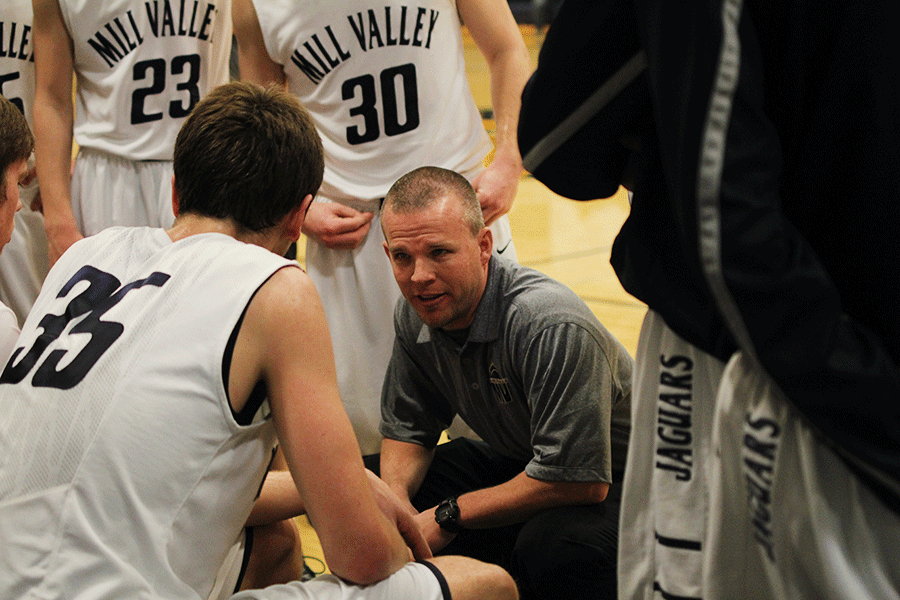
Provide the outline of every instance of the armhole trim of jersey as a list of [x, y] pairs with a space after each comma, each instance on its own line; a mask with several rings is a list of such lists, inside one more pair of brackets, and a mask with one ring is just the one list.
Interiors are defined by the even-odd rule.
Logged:
[[253, 418], [268, 395], [268, 391], [265, 382], [261, 379], [255, 384], [242, 410], [238, 412], [234, 411], [229, 392], [229, 382], [230, 368], [238, 334], [250, 305], [258, 292], [280, 268], [268, 276], [256, 289], [248, 300], [230, 335], [223, 354], [222, 369], [222, 377], [226, 398], [233, 417], [240, 426], [249, 426], [252, 422]]

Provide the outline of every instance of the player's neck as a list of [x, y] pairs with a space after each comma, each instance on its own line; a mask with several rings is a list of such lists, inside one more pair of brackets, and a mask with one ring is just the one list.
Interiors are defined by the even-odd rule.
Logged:
[[222, 219], [193, 214], [183, 214], [178, 217], [171, 228], [166, 231], [173, 243], [194, 235], [209, 233], [219, 233], [233, 238], [239, 241], [260, 246], [273, 251], [277, 251], [280, 244], [271, 230], [266, 230], [259, 232], [250, 231], [229, 219]]
[[230, 220], [225, 220], [193, 214], [184, 214], [178, 216], [171, 228], [166, 230], [173, 243], [191, 236], [206, 233], [220, 233], [237, 239], [240, 232], [238, 226]]

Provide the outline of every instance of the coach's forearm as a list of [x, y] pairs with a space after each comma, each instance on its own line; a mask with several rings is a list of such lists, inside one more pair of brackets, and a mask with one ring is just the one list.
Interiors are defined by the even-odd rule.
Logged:
[[385, 438], [382, 443], [382, 448], [380, 465], [381, 477], [395, 493], [399, 495], [401, 499], [411, 500], [418, 490], [423, 482], [434, 455], [434, 449], [426, 448], [417, 444], [398, 441]]
[[500, 485], [471, 492], [459, 496], [457, 500], [460, 510], [460, 523], [467, 529], [493, 528], [523, 522], [541, 510], [557, 507], [597, 504], [605, 500], [610, 484], [603, 482], [551, 482], [534, 479], [522, 472], [511, 480]]

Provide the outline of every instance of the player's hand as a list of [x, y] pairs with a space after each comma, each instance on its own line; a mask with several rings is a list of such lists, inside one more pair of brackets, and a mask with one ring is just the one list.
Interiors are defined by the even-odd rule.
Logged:
[[363, 241], [369, 230], [374, 214], [369, 212], [362, 212], [348, 206], [339, 203], [325, 202], [313, 202], [306, 216], [303, 227], [303, 233], [314, 238], [330, 249], [354, 249]]
[[448, 532], [441, 528], [435, 520], [435, 511], [437, 507], [433, 507], [418, 514], [415, 519], [430, 548], [432, 553], [437, 553], [449, 544], [455, 538], [457, 534]]
[[394, 523], [410, 550], [414, 559], [426, 559], [432, 557], [432, 552], [416, 521], [395, 493], [389, 488], [387, 484], [367, 468], [366, 471], [377, 502], [381, 510], [390, 521]]
[[70, 246], [84, 237], [74, 224], [54, 226], [45, 222], [48, 244], [48, 253], [49, 265], [52, 267], [55, 263]]
[[519, 178], [521, 174], [521, 166], [495, 159], [487, 169], [473, 180], [472, 184], [482, 208], [485, 224], [489, 226], [504, 214], [508, 213], [511, 208], [516, 194]]
[[413, 517], [417, 515], [419, 511], [413, 506], [408, 496], [405, 491], [389, 485], [388, 486], [397, 498], [403, 508]]

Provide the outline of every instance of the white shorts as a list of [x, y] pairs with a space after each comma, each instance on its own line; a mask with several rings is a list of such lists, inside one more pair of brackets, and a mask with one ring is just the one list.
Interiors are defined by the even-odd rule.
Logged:
[[619, 528], [618, 597], [623, 600], [648, 600], [658, 598], [702, 598], [704, 545], [709, 504], [708, 491], [709, 461], [714, 404], [724, 364], [688, 343], [674, 333], [657, 313], [649, 310], [642, 325], [636, 355], [632, 396], [632, 426], [623, 489]]
[[172, 205], [172, 185], [173, 165], [171, 161], [133, 161], [95, 150], [82, 148], [77, 155], [71, 186], [72, 206], [76, 221], [84, 235], [92, 235], [110, 226], [145, 226], [169, 228], [175, 220]]
[[808, 426], [763, 371], [740, 352], [731, 358], [722, 378], [714, 424], [715, 466], [710, 488], [710, 503], [715, 507], [709, 526], [706, 598], [789, 598], [793, 600], [900, 599], [900, 560], [897, 555], [900, 532], [900, 515], [889, 508], [848, 466], [846, 462]]
[[452, 600], [444, 576], [430, 563], [421, 562], [408, 564], [385, 580], [373, 585], [364, 587], [347, 584], [333, 575], [322, 575], [306, 583], [296, 582], [272, 586], [259, 590], [247, 590], [233, 596], [231, 600]]

